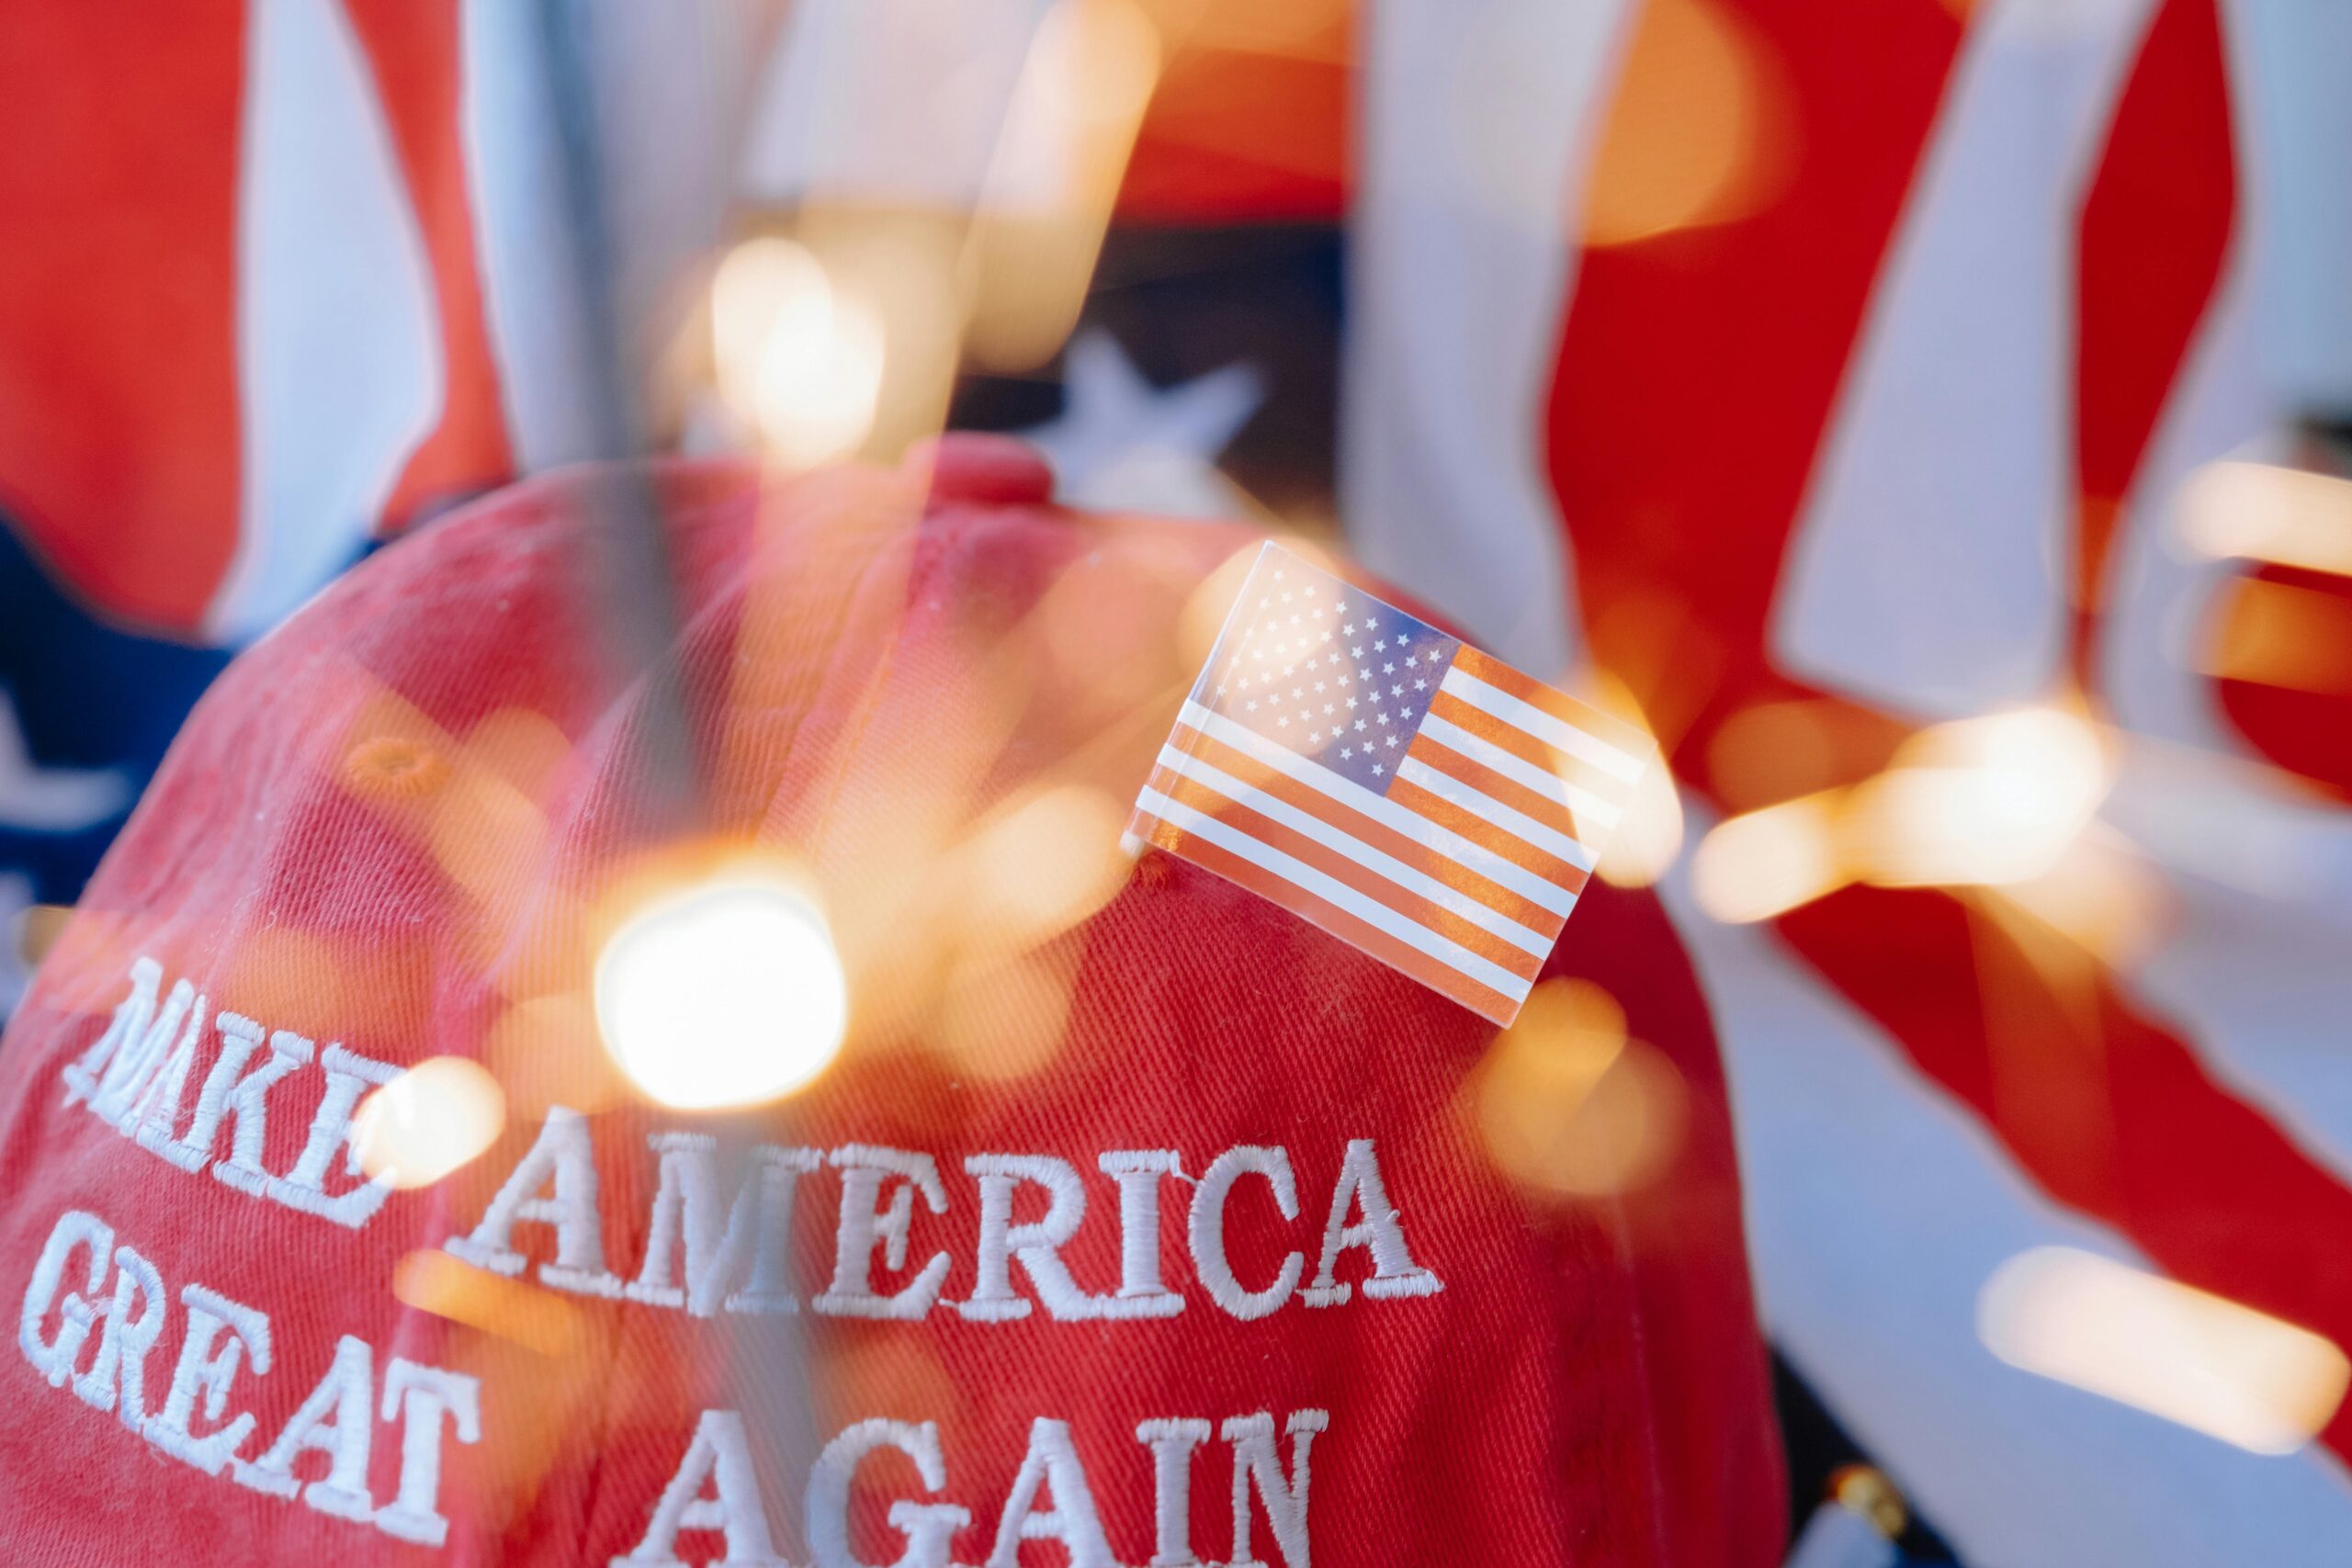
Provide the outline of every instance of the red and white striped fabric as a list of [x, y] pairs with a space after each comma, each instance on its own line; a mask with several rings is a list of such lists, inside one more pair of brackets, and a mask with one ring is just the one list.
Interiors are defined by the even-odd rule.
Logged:
[[1646, 762], [1647, 740], [1635, 729], [1553, 690], [1363, 591], [1269, 544], [1241, 582], [1234, 607], [1136, 803], [1129, 844], [1149, 841], [1263, 896], [1501, 1025], [1514, 1021]]
[[2178, 643], [2219, 575], [2166, 547], [2178, 480], [2271, 420], [2246, 299], [2269, 193], [2242, 117], [2249, 73], [2280, 50], [2222, 1], [1623, 0], [1583, 8], [1488, 0], [1382, 6], [1370, 29], [1351, 325], [1347, 514], [1366, 557], [1528, 669], [1564, 669], [1582, 649], [1643, 685], [1699, 830], [1756, 800], [1727, 792], [1725, 727], [1746, 713], [1795, 700], [1884, 752], [1916, 724], [2080, 692], [2125, 740], [2102, 831], [2127, 833], [2163, 884], [2172, 924], [2154, 947], [2081, 957], [2063, 983], [1942, 892], [1849, 887], [1755, 927], [1718, 926], [1672, 887], [1727, 1038], [1761, 1300], [1781, 1347], [1973, 1562], [2178, 1567], [2334, 1562], [2352, 1524], [2352, 1415], [2291, 1457], [2260, 1457], [2006, 1365], [1981, 1340], [1976, 1314], [1986, 1280], [2018, 1253], [2060, 1242], [2120, 1257], [2352, 1345], [2352, 1274], [2332, 1261], [2352, 1219], [2352, 1109], [2337, 1032], [2352, 987], [2333, 961], [2352, 916], [2352, 820], [2251, 769]]
[[[143, 10], [137, 28], [72, 4], [11, 6], [0, 29], [0, 208], [27, 216], [0, 250], [0, 507], [69, 585], [112, 616], [175, 635], [236, 643], [269, 626], [350, 560], [377, 529], [545, 465], [591, 456], [570, 283], [571, 233], [555, 198], [553, 122], [532, 8], [472, 0], [181, 0]], [[606, 113], [625, 283], [633, 300], [668, 287], [663, 263], [719, 231], [718, 132], [744, 59], [713, 41], [771, 6], [593, 6], [592, 56], [628, 62]]]

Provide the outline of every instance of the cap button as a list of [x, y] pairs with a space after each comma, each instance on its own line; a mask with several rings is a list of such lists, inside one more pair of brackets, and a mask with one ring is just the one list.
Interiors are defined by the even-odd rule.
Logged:
[[1045, 504], [1052, 500], [1056, 479], [1046, 457], [1030, 444], [1008, 435], [967, 432], [953, 432], [914, 445], [905, 456], [904, 468], [914, 474], [928, 468], [931, 497], [991, 504]]

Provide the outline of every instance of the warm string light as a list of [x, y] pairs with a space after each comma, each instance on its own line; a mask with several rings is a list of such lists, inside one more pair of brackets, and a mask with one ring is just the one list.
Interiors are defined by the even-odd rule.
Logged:
[[1789, 88], [1772, 55], [1736, 8], [1718, 0], [1652, 0], [1638, 14], [1587, 190], [1584, 220], [1586, 243], [1600, 246], [1626, 244], [1670, 232], [1734, 221], [1763, 209], [1785, 188], [1792, 168]]
[[[966, 359], [1001, 370], [1028, 369], [1050, 360], [1069, 337], [1087, 293], [1139, 126], [1165, 63], [1160, 25], [1133, 0], [1059, 0], [1039, 13], [993, 109], [978, 114], [993, 130], [974, 159], [974, 114], [948, 115], [928, 134], [912, 121], [890, 133], [911, 164], [971, 169], [969, 191], [926, 212], [833, 199], [819, 182], [793, 215], [791, 238], [767, 234], [743, 241], [718, 260], [707, 298], [710, 370], [727, 440], [753, 443], [787, 466], [811, 467], [863, 451], [887, 456], [943, 425], [956, 370]], [[976, 79], [994, 73], [978, 63], [953, 90], [989, 93]], [[925, 159], [923, 136], [963, 138]], [[684, 353], [680, 364], [699, 363], [699, 346]]]
[[1681, 1148], [1686, 1095], [1680, 1075], [1657, 1049], [1628, 1036], [1623, 1009], [1612, 995], [1589, 980], [1546, 980], [1531, 993], [1518, 1021], [1497, 1035], [1466, 1089], [1466, 1111], [1496, 1168], [1532, 1193], [1555, 1200], [1588, 1199], [1635, 1190], [1658, 1178]]
[[2179, 505], [2179, 536], [2192, 549], [2215, 559], [2238, 558], [2339, 575], [2352, 575], [2352, 479], [2258, 462], [2228, 460], [2204, 465], [2183, 485]]

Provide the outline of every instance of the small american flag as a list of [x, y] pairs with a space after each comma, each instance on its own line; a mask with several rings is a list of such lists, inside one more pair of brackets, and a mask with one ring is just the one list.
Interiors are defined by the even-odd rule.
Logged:
[[1621, 817], [1653, 748], [1644, 734], [1518, 671], [1271, 544], [1263, 547], [1137, 803], [1128, 840], [1155, 844], [1260, 894], [1501, 1025], [1513, 1021], [1589, 874], [1601, 840]]

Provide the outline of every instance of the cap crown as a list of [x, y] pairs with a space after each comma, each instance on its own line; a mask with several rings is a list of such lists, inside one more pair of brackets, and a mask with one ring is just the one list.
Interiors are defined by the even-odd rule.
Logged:
[[[1505, 1042], [1474, 1014], [1229, 883], [1153, 852], [1126, 863], [1118, 829], [1219, 617], [1218, 568], [1256, 541], [1241, 529], [1085, 517], [1050, 508], [1024, 464], [986, 447], [945, 456], [936, 478], [844, 469], [784, 483], [733, 467], [671, 466], [653, 476], [683, 597], [674, 663], [707, 810], [688, 830], [651, 803], [664, 682], [606, 666], [583, 592], [583, 502], [611, 476], [557, 476], [495, 498], [384, 551], [240, 660], [199, 706], [0, 1051], [0, 1278], [27, 1288], [19, 1353], [0, 1362], [0, 1504], [25, 1561], [859, 1562], [1265, 1563], [1761, 1564], [1777, 1559], [1782, 1507], [1719, 1071], [1703, 1002], [1656, 900], [1596, 885], [1549, 965], [1557, 1004]], [[821, 907], [848, 985], [851, 1025], [837, 1061], [796, 1096], [718, 1113], [662, 1107], [615, 1071], [592, 1010], [599, 944], [648, 897], [714, 876], [775, 874]], [[500, 1087], [503, 1129], [481, 1157], [424, 1186], [392, 1188], [345, 1168], [349, 1117], [376, 1081], [437, 1056], [480, 1062]], [[806, 1001], [780, 972], [771, 999], [780, 1029]], [[1613, 1166], [1610, 1136], [1651, 1142]]]

